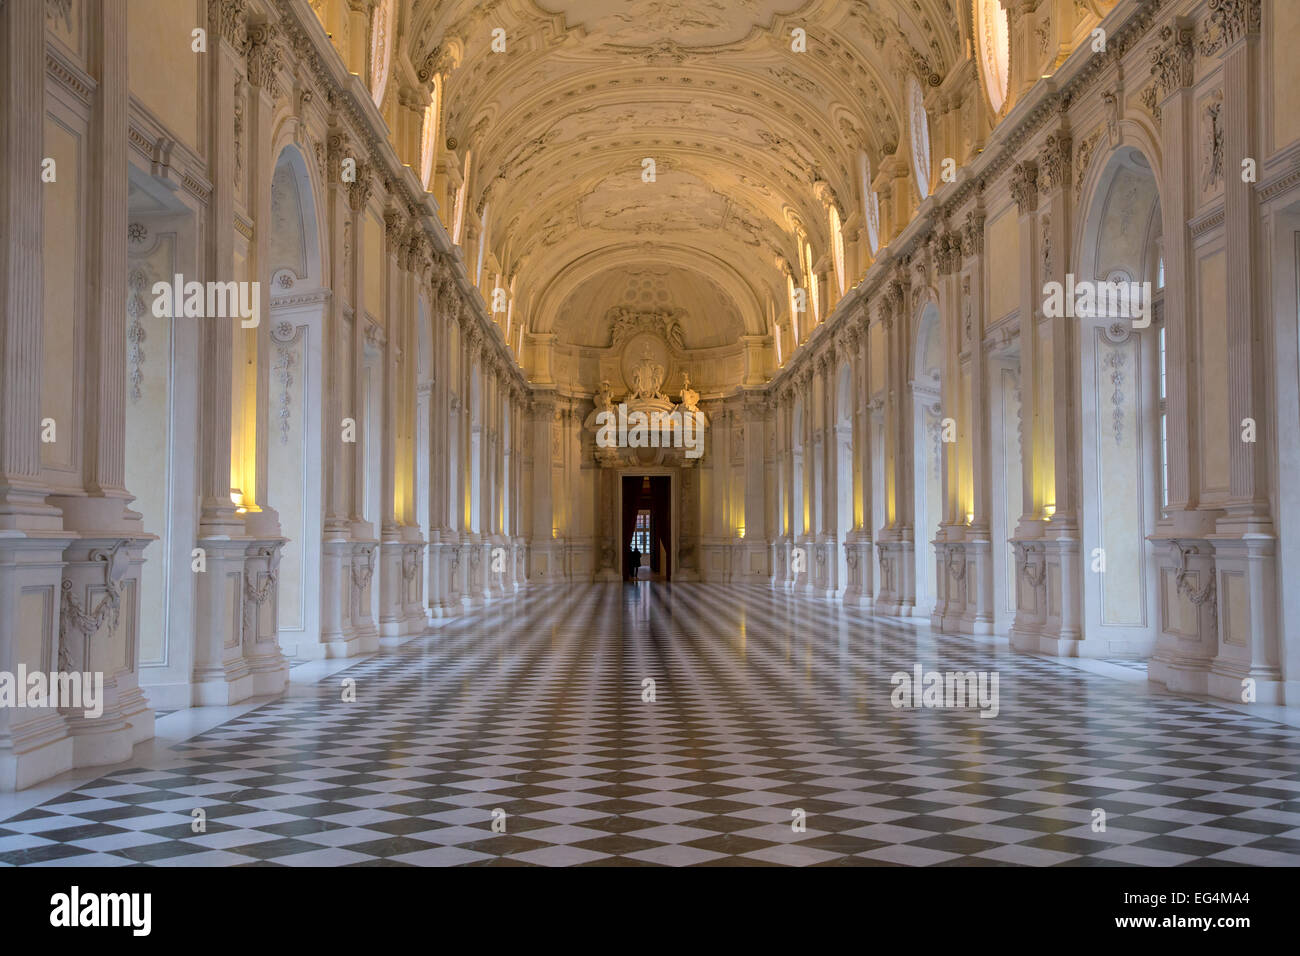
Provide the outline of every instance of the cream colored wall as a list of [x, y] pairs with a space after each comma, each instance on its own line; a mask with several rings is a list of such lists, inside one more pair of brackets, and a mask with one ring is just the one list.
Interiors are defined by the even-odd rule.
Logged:
[[1203, 499], [1211, 500], [1226, 495], [1229, 484], [1230, 441], [1238, 440], [1239, 434], [1227, 419], [1228, 397], [1228, 344], [1226, 313], [1226, 263], [1223, 249], [1219, 249], [1200, 258], [1197, 264], [1198, 276], [1197, 318], [1201, 364], [1199, 412]]
[[78, 369], [84, 341], [79, 331], [82, 327], [81, 310], [85, 307], [78, 280], [85, 270], [83, 221], [85, 217], [83, 167], [84, 135], [50, 114], [45, 122], [45, 154], [56, 162], [57, 181], [36, 186], [44, 190], [43, 276], [44, 280], [44, 347], [41, 383], [41, 415], [54, 420], [57, 441], [41, 443], [41, 459], [48, 480], [60, 486], [78, 487], [80, 476], [72, 472], [77, 468], [79, 445], [80, 397]]
[[[195, 0], [128, 0], [128, 74], [131, 93], [141, 100], [180, 141], [195, 149], [200, 146], [199, 110], [200, 70], [210, 53], [195, 53], [192, 49], [192, 31], [197, 28], [207, 29], [206, 3]], [[216, 50], [216, 38], [208, 37], [208, 51]]]
[[1016, 309], [1019, 303], [1019, 289], [1017, 283], [1020, 268], [1019, 225], [1016, 207], [1012, 205], [1006, 208], [986, 225], [985, 247], [988, 251], [987, 260], [988, 266], [986, 279], [989, 290], [989, 313], [991, 322], [995, 323]]

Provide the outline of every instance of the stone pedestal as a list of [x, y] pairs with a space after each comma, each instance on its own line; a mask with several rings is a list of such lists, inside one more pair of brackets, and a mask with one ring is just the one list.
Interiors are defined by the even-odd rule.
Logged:
[[[1148, 665], [1148, 679], [1176, 693], [1208, 694], [1210, 666], [1218, 654], [1219, 642], [1214, 546], [1205, 538], [1168, 539], [1158, 554], [1158, 577], [1161, 594], [1162, 617], [1156, 649]], [[1239, 692], [1232, 697], [1239, 700]]]
[[844, 544], [848, 574], [848, 578], [842, 599], [845, 604], [869, 607], [874, 603], [872, 573], [872, 540], [867, 532], [860, 530], [850, 531]]
[[875, 613], [884, 616], [912, 616], [915, 612], [915, 559], [912, 541], [901, 537], [897, 531], [890, 532], [887, 528], [876, 541], [881, 568], [881, 586], [875, 606]]
[[243, 653], [249, 667], [253, 696], [278, 695], [288, 687], [290, 668], [280, 649], [278, 635], [278, 586], [281, 555], [286, 539], [278, 537], [270, 539], [254, 539], [245, 543]]
[[965, 608], [953, 622], [955, 630], [978, 635], [994, 634], [994, 595], [992, 543], [988, 538], [968, 535], [964, 543], [965, 571]]
[[138, 684], [137, 655], [139, 619], [139, 586], [144, 547], [149, 538], [84, 537], [71, 542], [65, 551], [59, 615], [59, 641], [55, 671], [81, 674], [84, 682], [102, 683], [102, 698], [96, 702], [95, 713], [78, 706], [60, 708], [72, 746], [72, 764], [77, 767], [106, 765], [129, 759], [135, 744], [154, 735], [154, 714]]

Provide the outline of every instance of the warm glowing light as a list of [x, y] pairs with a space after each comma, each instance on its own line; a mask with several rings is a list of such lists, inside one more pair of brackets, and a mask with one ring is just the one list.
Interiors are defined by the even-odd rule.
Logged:
[[745, 536], [745, 526], [742, 525], [737, 528], [737, 534], [740, 539], [743, 539]]
[[974, 513], [969, 511], [966, 516], [966, 525], [973, 525]]
[[1044, 513], [1048, 518], [1054, 516], [1056, 509], [1054, 503], [1044, 504]]
[[1002, 109], [1008, 90], [1009, 68], [1009, 28], [1007, 14], [998, 0], [975, 0], [975, 31], [980, 63], [990, 104], [995, 113]]

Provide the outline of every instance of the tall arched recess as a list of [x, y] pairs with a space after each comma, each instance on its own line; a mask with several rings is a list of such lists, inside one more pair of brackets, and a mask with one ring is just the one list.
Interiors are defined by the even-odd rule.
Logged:
[[937, 595], [937, 568], [934, 541], [944, 517], [942, 427], [942, 373], [944, 358], [940, 319], [937, 307], [931, 302], [922, 310], [917, 326], [915, 364], [912, 373], [914, 474], [913, 479], [915, 580], [916, 584], [916, 615], [929, 617], [935, 606]]
[[1155, 548], [1148, 540], [1160, 514], [1163, 461], [1161, 429], [1163, 401], [1161, 392], [1163, 337], [1160, 198], [1156, 179], [1144, 154], [1128, 146], [1108, 156], [1086, 205], [1075, 277], [1075, 282], [1149, 283], [1152, 304], [1150, 327], [1106, 307], [1076, 309], [1080, 370], [1080, 394], [1084, 623], [1088, 656], [1149, 657], [1158, 627], [1159, 600]]
[[846, 362], [841, 364], [836, 380], [834, 422], [835, 450], [836, 527], [838, 539], [835, 550], [837, 557], [837, 596], [844, 597], [850, 578], [848, 559], [848, 537], [855, 529], [855, 516], [853, 408], [854, 403], [852, 367]]
[[287, 145], [279, 155], [272, 180], [269, 245], [270, 313], [269, 321], [270, 357], [269, 399], [266, 404], [268, 447], [268, 495], [280, 518], [281, 532], [288, 540], [283, 549], [279, 575], [277, 615], [281, 647], [288, 657], [324, 657], [324, 648], [320, 642], [322, 525], [322, 346], [325, 310], [331, 291], [325, 286], [318, 217], [308, 167], [297, 146]]

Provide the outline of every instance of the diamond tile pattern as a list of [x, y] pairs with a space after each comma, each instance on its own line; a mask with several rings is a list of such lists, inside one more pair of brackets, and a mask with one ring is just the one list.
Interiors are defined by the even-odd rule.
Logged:
[[[933, 633], [924, 624], [876, 619], [859, 610], [747, 587], [645, 583], [534, 591], [439, 627], [435, 632], [246, 713], [140, 766], [111, 772], [0, 824], [0, 865], [543, 865], [1295, 865], [1300, 862], [1300, 732], [1273, 721], [1007, 650], [1006, 643]], [[894, 709], [889, 675], [921, 663], [926, 670], [987, 670], [999, 674], [1000, 713], [990, 720], [974, 709]], [[343, 702], [343, 679], [356, 681], [356, 702]], [[192, 832], [194, 809], [206, 813], [206, 833]], [[1092, 830], [1094, 808], [1106, 813], [1105, 832]], [[806, 814], [806, 831], [792, 828], [796, 809]], [[494, 811], [504, 811], [504, 832], [493, 832]]]

